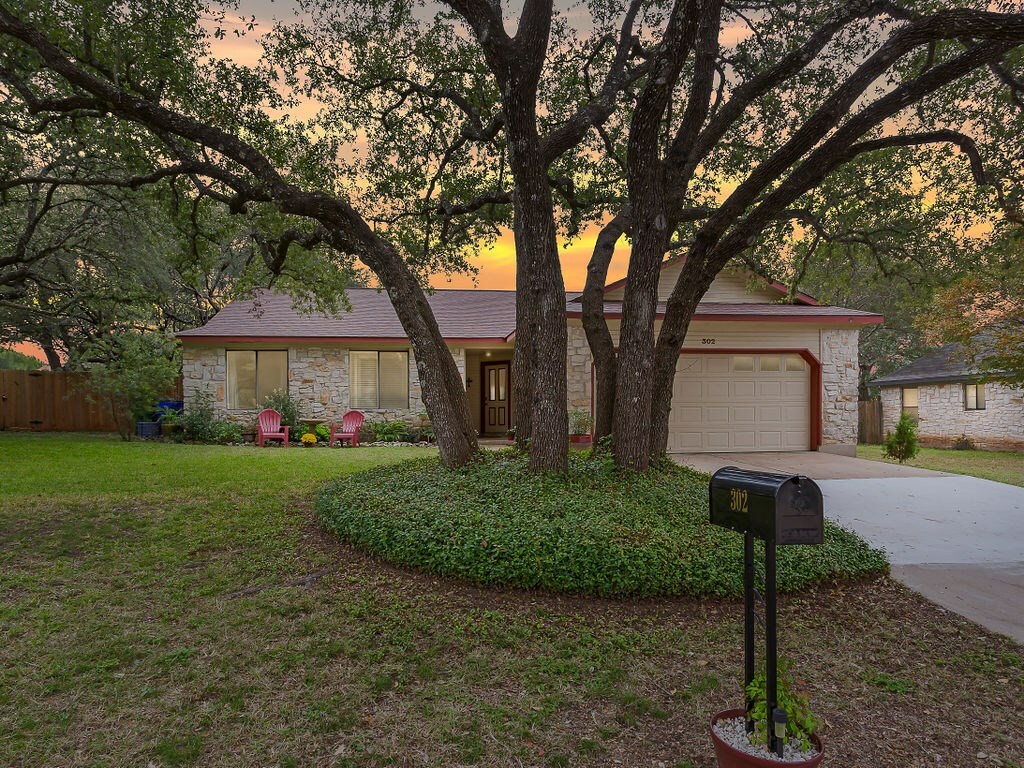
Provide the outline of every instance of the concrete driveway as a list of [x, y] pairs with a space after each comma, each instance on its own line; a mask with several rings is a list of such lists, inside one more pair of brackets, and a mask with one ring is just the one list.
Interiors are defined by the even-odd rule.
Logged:
[[939, 604], [985, 626], [1024, 643], [1024, 488], [961, 475], [955, 475], [821, 453], [680, 454], [673, 457], [680, 463], [708, 472], [730, 465], [753, 470], [802, 474], [817, 480], [824, 494], [826, 515], [887, 552], [895, 578]]

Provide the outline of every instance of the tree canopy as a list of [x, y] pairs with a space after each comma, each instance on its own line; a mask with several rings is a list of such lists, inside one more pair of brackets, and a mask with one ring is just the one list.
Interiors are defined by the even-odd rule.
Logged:
[[[387, 291], [412, 345], [446, 464], [462, 464], [476, 448], [462, 381], [423, 294], [430, 273], [472, 270], [472, 253], [511, 225], [517, 246], [516, 418], [534, 470], [565, 466], [565, 296], [557, 246], [596, 222], [600, 227], [584, 295], [584, 321], [597, 368], [597, 434], [612, 432], [619, 465], [641, 468], [665, 447], [675, 363], [697, 304], [719, 271], [737, 260], [799, 285], [840, 260], [913, 279], [933, 266], [955, 274], [957, 244], [971, 227], [994, 218], [1020, 220], [1024, 86], [1024, 13], [1012, 2], [721, 2], [717, 0], [589, 0], [571, 11], [544, 0], [527, 0], [512, 13], [490, 1], [306, 0], [259, 38], [264, 56], [250, 67], [215, 54], [225, 34], [255, 34], [257, 23], [214, 3], [75, 2], [56, 7], [33, 0], [14, 8], [0, 2], [0, 120], [8, 130], [1, 187], [29, 209], [53, 190], [136, 192], [153, 184], [178, 192], [189, 206], [218, 206], [209, 218], [259, 222], [258, 250], [270, 275], [291, 263], [316, 262], [308, 282], [326, 282], [333, 268], [351, 276], [362, 264]], [[617, 344], [605, 319], [602, 293], [613, 248], [625, 237], [631, 252]], [[686, 256], [667, 303], [657, 301], [658, 270], [668, 252]]]

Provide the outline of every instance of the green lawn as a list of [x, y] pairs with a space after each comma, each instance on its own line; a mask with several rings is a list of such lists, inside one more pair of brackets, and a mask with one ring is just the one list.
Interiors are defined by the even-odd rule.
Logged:
[[[613, 601], [483, 589], [395, 568], [341, 545], [315, 521], [310, 501], [325, 479], [423, 453], [421, 449], [263, 449], [122, 443], [107, 438], [0, 434], [0, 766], [545, 766], [711, 766], [712, 751], [703, 726], [712, 712], [739, 702], [740, 644], [739, 604], [704, 600]], [[851, 768], [902, 764], [974, 765], [978, 751], [1000, 758], [1003, 766], [1021, 766], [1024, 675], [1020, 646], [985, 633], [882, 578], [860, 584], [840, 584], [782, 598], [780, 641], [814, 699], [832, 764]]]
[[[918, 456], [906, 463], [911, 466], [940, 471], [968, 475], [1024, 487], [1024, 452], [1008, 452], [922, 448]], [[861, 444], [857, 449], [857, 457], [873, 460], [894, 462], [882, 458], [882, 446]]]

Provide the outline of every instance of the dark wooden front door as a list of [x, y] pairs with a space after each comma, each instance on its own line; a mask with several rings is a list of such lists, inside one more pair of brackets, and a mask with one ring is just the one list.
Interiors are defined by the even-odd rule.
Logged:
[[504, 434], [510, 426], [510, 414], [509, 410], [510, 400], [510, 365], [507, 361], [502, 363], [486, 363], [482, 365], [482, 386], [483, 410], [482, 434]]

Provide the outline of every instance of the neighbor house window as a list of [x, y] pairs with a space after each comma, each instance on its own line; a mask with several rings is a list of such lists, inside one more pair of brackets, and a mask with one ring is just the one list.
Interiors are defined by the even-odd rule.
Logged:
[[374, 409], [380, 408], [405, 409], [409, 408], [409, 367], [408, 352], [376, 351], [350, 351], [350, 407]]
[[966, 410], [982, 410], [986, 409], [985, 390], [984, 384], [964, 384], [965, 394], [965, 406]]
[[268, 395], [278, 389], [287, 390], [288, 356], [287, 351], [245, 350], [228, 350], [227, 354], [227, 408], [232, 409], [254, 409], [260, 406]]
[[903, 412], [907, 413], [916, 418], [918, 415], [918, 388], [914, 387], [904, 387], [902, 390], [902, 408]]

